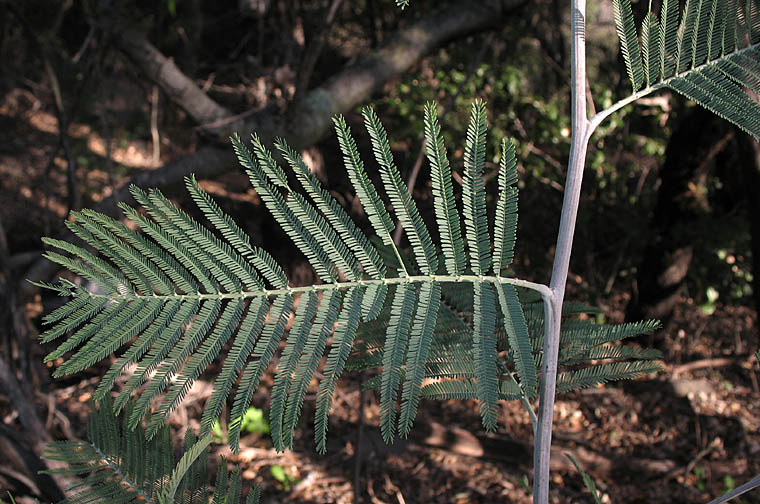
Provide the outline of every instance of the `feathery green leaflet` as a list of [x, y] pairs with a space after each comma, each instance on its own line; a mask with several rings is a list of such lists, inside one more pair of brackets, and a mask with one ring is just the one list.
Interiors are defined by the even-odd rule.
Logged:
[[[373, 369], [380, 373], [366, 383], [380, 388], [381, 430], [387, 442], [410, 432], [422, 397], [477, 397], [485, 428], [496, 428], [499, 399], [535, 399], [541, 336], [530, 330], [543, 324], [525, 315], [517, 292], [539, 292], [531, 300], [540, 304], [547, 287], [505, 275], [513, 262], [517, 223], [517, 163], [514, 143], [502, 141], [494, 229], [489, 230], [485, 184], [486, 107], [480, 100], [474, 104], [467, 135], [461, 209], [457, 207], [451, 171], [434, 104], [425, 106], [426, 150], [433, 182], [435, 222], [443, 247], [437, 251], [428, 228], [396, 166], [385, 129], [372, 109], [363, 112], [385, 193], [412, 246], [408, 252], [391, 241], [392, 217], [366, 170], [346, 120], [335, 118], [335, 127], [349, 177], [377, 236], [370, 239], [312, 174], [301, 156], [282, 139], [274, 144], [289, 169], [282, 168], [271, 151], [254, 135], [249, 146], [236, 136], [231, 139], [236, 154], [264, 205], [312, 265], [321, 283], [293, 287], [281, 265], [242, 231], [192, 176], [186, 179], [187, 190], [209, 224], [204, 226], [157, 191], [131, 190], [143, 211], [122, 205], [125, 214], [139, 226], [138, 232], [91, 210], [73, 214], [72, 229], [99, 254], [66, 242], [46, 241], [69, 255], [48, 252], [47, 256], [90, 282], [90, 289], [65, 281], [52, 288], [72, 298], [47, 318], [52, 327], [43, 334], [43, 342], [69, 336], [48, 358], [66, 358], [56, 371], [57, 376], [79, 372], [124, 347], [96, 392], [96, 400], [105, 400], [121, 374], [129, 375], [112, 407], [119, 412], [137, 395], [125, 418], [130, 429], [137, 428], [156, 400], [158, 406], [147, 422], [146, 436], [158, 436], [166, 420], [214, 360], [223, 359], [201, 422], [201, 435], [207, 435], [226, 404], [230, 402], [229, 445], [238, 450], [242, 419], [283, 338], [286, 343], [274, 378], [270, 421], [276, 449], [290, 448], [303, 403], [323, 358], [327, 357], [317, 385], [315, 442], [320, 452], [325, 450], [331, 404], [337, 382], [345, 369]], [[631, 350], [609, 355], [609, 359], [641, 361], [637, 366], [588, 367], [567, 371], [564, 387], [631, 377], [656, 369], [655, 355]], [[590, 341], [567, 356], [574, 361], [602, 343]], [[588, 328], [573, 336], [582, 342], [596, 329]], [[292, 172], [305, 194], [291, 186], [288, 171]]]

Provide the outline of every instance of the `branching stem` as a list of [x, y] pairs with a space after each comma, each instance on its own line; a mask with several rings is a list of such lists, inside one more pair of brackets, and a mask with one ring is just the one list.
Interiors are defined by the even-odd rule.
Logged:
[[586, 83], [585, 32], [586, 0], [572, 0], [571, 81], [572, 88], [571, 111], [572, 140], [553, 269], [550, 284], [552, 295], [550, 304], [545, 302], [545, 331], [538, 425], [538, 430], [534, 442], [534, 503], [547, 504], [549, 496], [549, 474], [553, 416], [559, 350], [561, 313], [568, 273], [588, 142], [594, 127], [587, 118]]

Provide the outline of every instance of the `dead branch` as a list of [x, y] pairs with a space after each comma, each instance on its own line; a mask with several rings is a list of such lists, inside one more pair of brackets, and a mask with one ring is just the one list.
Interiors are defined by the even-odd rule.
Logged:
[[[313, 90], [306, 97], [288, 124], [269, 109], [253, 114], [240, 132], [244, 138], [250, 131], [258, 131], [265, 142], [277, 136], [284, 136], [295, 149], [302, 149], [314, 144], [331, 129], [333, 115], [348, 111], [368, 98], [385, 84], [408, 70], [430, 51], [455, 39], [480, 31], [503, 25], [517, 9], [527, 4], [527, 0], [490, 0], [476, 3], [463, 0], [450, 7], [430, 14], [416, 23], [399, 31], [388, 44], [381, 48], [370, 52], [353, 65], [340, 72], [322, 86]], [[189, 156], [172, 161], [155, 170], [138, 174], [92, 209], [116, 216], [117, 202], [129, 199], [129, 185], [134, 184], [141, 187], [157, 187], [167, 190], [181, 185], [184, 177], [193, 173], [200, 179], [215, 177], [229, 170], [235, 164], [231, 148], [205, 147]], [[56, 270], [56, 265], [41, 258], [27, 272], [26, 279], [49, 279]], [[34, 293], [37, 289], [26, 281], [20, 285], [22, 297]], [[187, 79], [174, 65], [174, 77]], [[202, 93], [194, 84], [190, 83], [198, 92]], [[69, 234], [64, 239], [73, 238]]]
[[387, 45], [369, 53], [352, 65], [309, 93], [293, 115], [287, 139], [301, 146], [311, 145], [321, 138], [332, 126], [332, 117], [351, 109], [368, 98], [386, 83], [407, 71], [430, 51], [455, 39], [501, 25], [518, 8], [526, 4], [526, 0], [492, 0], [479, 2], [461, 1], [445, 9], [428, 15], [416, 23], [398, 32]]
[[672, 380], [683, 374], [702, 369], [709, 368], [726, 367], [734, 365], [740, 365], [744, 362], [749, 360], [750, 355], [744, 354], [746, 355], [738, 355], [730, 357], [708, 358], [694, 361], [680, 365], [674, 368], [671, 374]]

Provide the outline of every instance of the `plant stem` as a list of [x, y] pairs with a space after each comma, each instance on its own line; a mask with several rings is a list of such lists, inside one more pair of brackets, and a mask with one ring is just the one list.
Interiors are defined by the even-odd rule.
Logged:
[[586, 0], [572, 0], [571, 79], [571, 116], [572, 140], [557, 242], [550, 285], [553, 295], [551, 306], [545, 306], [545, 335], [538, 431], [534, 443], [534, 503], [547, 504], [549, 496], [549, 473], [553, 415], [560, 336], [561, 313], [567, 279], [588, 143], [593, 127], [587, 116], [586, 87], [585, 32]]
[[310, 292], [344, 290], [355, 287], [367, 287], [375, 285], [391, 285], [409, 283], [426, 283], [430, 282], [449, 283], [465, 283], [486, 282], [498, 287], [503, 284], [508, 284], [533, 290], [539, 293], [545, 301], [552, 297], [552, 291], [545, 285], [510, 277], [479, 275], [417, 275], [386, 278], [366, 279], [275, 289], [264, 289], [253, 291], [203, 293], [171, 294], [167, 295], [130, 293], [122, 294], [97, 294], [77, 289], [77, 293], [84, 292], [92, 298], [106, 298], [110, 300], [140, 300], [145, 301], [154, 300], [171, 301], [223, 299], [250, 299], [258, 297], [270, 297], [288, 294], [295, 295]]

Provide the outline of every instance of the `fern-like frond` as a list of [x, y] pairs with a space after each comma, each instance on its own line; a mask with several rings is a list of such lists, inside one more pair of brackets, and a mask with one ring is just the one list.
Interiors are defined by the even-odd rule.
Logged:
[[[237, 136], [232, 136], [232, 142], [241, 165], [246, 168], [250, 181], [273, 216], [299, 249], [307, 257], [322, 281], [332, 281], [337, 278], [332, 264], [327, 255], [326, 251], [317, 243], [312, 235], [304, 226], [287, 203], [282, 195], [266, 175], [279, 168], [267, 150], [264, 149], [257, 137], [253, 137], [253, 144], [256, 151], [256, 157]], [[287, 183], [274, 176], [280, 186]], [[262, 158], [265, 162], [266, 170], [259, 163]]]
[[230, 417], [229, 431], [228, 435], [230, 447], [235, 451], [237, 451], [244, 412], [247, 410], [260, 380], [278, 346], [290, 314], [293, 302], [293, 297], [287, 293], [276, 298], [260, 336], [253, 348], [251, 356], [254, 360], [249, 361], [242, 373], [242, 378], [235, 397]]
[[474, 357], [477, 369], [478, 397], [484, 427], [490, 431], [495, 430], [497, 424], [498, 414], [497, 408], [498, 392], [497, 358], [496, 339], [494, 331], [496, 312], [496, 305], [495, 294], [491, 284], [476, 282], [474, 286], [474, 306], [473, 319], [474, 323], [473, 336]]
[[642, 36], [642, 59], [643, 69], [645, 76], [645, 84], [648, 88], [657, 81], [660, 73], [660, 52], [662, 49], [660, 45], [660, 34], [659, 23], [655, 15], [650, 12], [646, 17], [643, 24], [641, 38]]
[[630, 0], [613, 0], [613, 8], [616, 27], [627, 72], [634, 92], [638, 91], [644, 83], [644, 71], [637, 36]]
[[[231, 218], [223, 212], [209, 194], [201, 189], [193, 175], [185, 179], [187, 189], [193, 199], [206, 217], [216, 228], [235, 250], [248, 260], [272, 285], [278, 288], [283, 288], [287, 286], [287, 278], [283, 270], [267, 252], [250, 244], [250, 239]], [[263, 284], [259, 281], [257, 276], [252, 273], [251, 278], [255, 283], [247, 288], [263, 288]]]
[[345, 167], [356, 193], [369, 217], [376, 234], [386, 246], [394, 246], [391, 233], [395, 227], [387, 211], [374, 186], [366, 174], [364, 166], [349, 127], [343, 117], [339, 115], [333, 119], [340, 148], [343, 154]]
[[564, 332], [561, 337], [561, 343], [564, 348], [572, 348], [583, 350], [596, 346], [638, 336], [651, 334], [662, 326], [658, 321], [650, 320], [627, 323], [615, 325], [597, 324], [587, 320], [578, 320], [576, 321], [567, 321], [563, 326]]
[[312, 320], [316, 313], [318, 297], [313, 293], [306, 293], [301, 297], [298, 308], [295, 314], [293, 325], [289, 332], [285, 348], [281, 357], [271, 394], [270, 421], [270, 426], [274, 443], [277, 450], [282, 451], [286, 448], [283, 442], [283, 413], [293, 375], [300, 356], [306, 344], [312, 325]]
[[538, 389], [537, 370], [533, 359], [531, 342], [525, 317], [515, 288], [510, 285], [503, 285], [498, 291], [498, 295], [504, 320], [504, 325], [512, 351], [516, 370], [527, 397], [532, 398], [536, 396]]
[[440, 301], [440, 285], [434, 281], [421, 285], [417, 308], [410, 336], [406, 361], [406, 373], [401, 398], [402, 404], [399, 422], [399, 433], [403, 436], [407, 436], [410, 431], [417, 412], [421, 387], [425, 374], [425, 364], [428, 359], [428, 354], [433, 338], [433, 334], [438, 317]]
[[334, 334], [334, 342], [327, 359], [317, 396], [317, 407], [315, 423], [315, 438], [317, 449], [320, 453], [326, 453], [326, 436], [328, 428], [328, 416], [335, 388], [352, 348], [355, 334], [358, 327], [361, 313], [361, 303], [362, 291], [358, 288], [351, 288], [345, 297], [344, 307], [339, 316]]
[[[113, 414], [110, 396], [103, 400], [98, 408], [93, 407], [88, 424], [88, 441], [59, 441], [51, 443], [45, 449], [44, 458], [64, 462], [66, 466], [46, 473], [78, 476], [82, 480], [67, 491], [71, 497], [61, 502], [67, 504], [83, 504], [91, 502], [205, 504], [211, 492], [208, 486], [208, 447], [211, 441], [210, 434], [199, 439], [187, 432], [183, 453], [179, 459], [175, 460], [169, 429], [165, 426], [149, 440], [141, 426], [134, 429], [122, 428], [118, 418]], [[226, 462], [221, 459], [212, 502], [216, 504], [242, 502], [239, 490], [236, 496], [227, 491], [232, 487], [242, 488], [239, 470], [234, 471], [230, 478]], [[260, 488], [255, 485], [245, 503], [256, 504], [260, 500]]]
[[380, 423], [382, 436], [387, 443], [391, 443], [395, 440], [396, 430], [396, 408], [397, 392], [401, 377], [401, 369], [406, 351], [414, 308], [418, 300], [413, 286], [407, 283], [402, 283], [397, 286], [393, 296], [390, 318], [387, 330], [384, 350], [382, 379], [380, 403]]
[[425, 132], [425, 152], [430, 163], [432, 187], [435, 213], [447, 272], [452, 275], [462, 274], [466, 266], [459, 214], [456, 207], [453, 192], [451, 169], [447, 156], [443, 137], [440, 131], [435, 102], [428, 102], [425, 106], [424, 114]]
[[[164, 422], [215, 360], [221, 367], [201, 421], [201, 437], [208, 436], [218, 416], [230, 405], [229, 442], [234, 451], [239, 447], [243, 417], [282, 340], [286, 340], [273, 383], [270, 421], [276, 449], [290, 448], [306, 395], [317, 376], [315, 439], [318, 450], [325, 450], [330, 408], [337, 383], [345, 368], [379, 370], [365, 385], [380, 388], [380, 428], [387, 442], [409, 433], [422, 397], [472, 396], [478, 400], [484, 427], [495, 428], [499, 399], [532, 399], [537, 393], [543, 324], [541, 300], [548, 287], [507, 276], [513, 257], [517, 222], [516, 158], [513, 144], [503, 141], [493, 231], [488, 228], [484, 172], [486, 127], [484, 104], [474, 103], [465, 148], [462, 220], [455, 203], [451, 169], [433, 104], [425, 107], [426, 146], [433, 179], [433, 203], [446, 266], [439, 268], [439, 253], [394, 162], [386, 131], [371, 108], [363, 114], [386, 195], [409, 238], [411, 251], [402, 250], [390, 237], [394, 227], [384, 203], [365, 170], [349, 128], [341, 117], [334, 120], [347, 171], [376, 234], [369, 239], [329, 192], [322, 188], [297, 152], [280, 139], [274, 145], [288, 164], [278, 165], [271, 151], [254, 134], [250, 147], [234, 136], [231, 144], [263, 204], [311, 264], [320, 280], [311, 285], [292, 286], [281, 265], [247, 236], [192, 176], [185, 180], [187, 190], [208, 223], [203, 225], [156, 190], [131, 189], [139, 208], [120, 205], [125, 214], [139, 229], [86, 209], [74, 215], [69, 225], [87, 247], [50, 239], [48, 257], [90, 282], [87, 289], [65, 280], [48, 288], [73, 298], [44, 319], [52, 326], [41, 335], [45, 343], [65, 338], [46, 358], [63, 361], [54, 372], [58, 376], [78, 372], [113, 354], [118, 354], [95, 393], [96, 400], [105, 401], [121, 375], [129, 375], [111, 407], [115, 411], [125, 410], [127, 426], [155, 439], [162, 436]], [[609, 342], [655, 328], [649, 324], [608, 329], [570, 318], [574, 307], [568, 303], [562, 337], [561, 364], [577, 368], [592, 360], [650, 362], [655, 354], [628, 349], [614, 350]], [[584, 383], [630, 376], [630, 369], [620, 367], [591, 371], [567, 376]], [[239, 494], [239, 484], [232, 482], [228, 497]], [[194, 479], [202, 473], [186, 463]], [[173, 492], [178, 496], [186, 487], [181, 484]], [[752, 72], [740, 76], [750, 82]]]
[[494, 249], [492, 263], [492, 270], [495, 275], [499, 275], [503, 269], [507, 268], [513, 262], [517, 227], [518, 191], [515, 186], [517, 182], [517, 167], [514, 144], [504, 139], [501, 144], [501, 159], [499, 167], [499, 197], [496, 209], [494, 231]]
[[485, 103], [477, 99], [473, 104], [467, 133], [464, 165], [463, 202], [467, 244], [469, 252], [471, 269], [477, 275], [485, 274], [488, 270], [490, 263], [490, 243], [486, 210], [484, 170], [485, 160], [486, 126], [486, 118]]
[[660, 32], [660, 48], [659, 52], [660, 56], [660, 79], [668, 77], [674, 73], [676, 66], [678, 29], [679, 23], [679, 4], [678, 0], [664, 0], [661, 9]]
[[387, 285], [383, 284], [377, 284], [366, 287], [362, 302], [362, 317], [365, 322], [373, 320], [379, 315], [385, 303], [387, 291]]
[[625, 360], [629, 359], [646, 360], [655, 360], [663, 358], [661, 352], [655, 349], [644, 349], [633, 346], [621, 345], [610, 345], [604, 344], [591, 347], [583, 350], [571, 349], [567, 352], [563, 352], [564, 355], [560, 357], [565, 365], [578, 364], [585, 362], [597, 360]]
[[[308, 247], [304, 252], [322, 258], [331, 272], [338, 269], [351, 279], [356, 279], [359, 275], [356, 259], [349, 251], [344, 243], [325, 219], [306, 199], [303, 195], [293, 192], [289, 186], [286, 179], [281, 180], [275, 179], [273, 174], [281, 172], [281, 168], [277, 165], [269, 151], [257, 136], [253, 134], [252, 143], [260, 166], [264, 167], [263, 171], [253, 178], [262, 184], [261, 173], [265, 174], [272, 186], [266, 188], [274, 198], [267, 203], [269, 208], [282, 205], [282, 196], [273, 186], [279, 186], [284, 190], [287, 197], [285, 204], [296, 223], [295, 230], [301, 233], [301, 239]], [[254, 183], [257, 190], [261, 187]]]
[[[659, 24], [651, 11], [645, 19], [641, 31], [643, 51], [643, 67], [638, 49], [629, 0], [615, 0], [615, 19], [624, 58], [636, 97], [642, 96], [662, 88], [670, 88], [738, 126], [756, 138], [760, 138], [760, 106], [757, 99], [760, 88], [756, 78], [748, 76], [760, 63], [760, 24], [758, 20], [758, 6], [755, 1], [743, 2], [736, 0], [687, 0], [679, 19], [678, 0], [665, 0], [662, 5]], [[659, 77], [655, 70], [659, 58]]]
[[316, 316], [313, 328], [305, 345], [296, 367], [287, 399], [282, 415], [282, 445], [292, 447], [294, 429], [299, 419], [302, 407], [307, 390], [325, 350], [327, 340], [339, 315], [339, 311], [342, 300], [342, 292], [332, 291], [327, 294], [327, 299], [323, 299]]
[[231, 300], [226, 305], [214, 328], [204, 339], [201, 345], [185, 363], [182, 369], [174, 378], [171, 387], [164, 396], [156, 412], [152, 417], [147, 429], [148, 435], [152, 435], [163, 423], [168, 416], [179, 404], [190, 389], [193, 383], [220, 352], [221, 348], [229, 339], [239, 324], [246, 306], [242, 300]]
[[287, 144], [284, 140], [280, 139], [274, 144], [289, 163], [301, 184], [316, 204], [318, 209], [325, 215], [331, 226], [335, 229], [342, 240], [358, 260], [363, 268], [371, 278], [379, 278], [385, 276], [385, 266], [375, 248], [353, 222], [346, 212], [330, 194], [322, 186], [306, 165], [301, 156]]
[[[477, 385], [475, 381], [470, 379], [463, 380], [444, 380], [430, 383], [424, 386], [422, 390], [422, 396], [426, 398], [442, 400], [459, 399], [473, 399], [477, 394]], [[522, 392], [514, 382], [504, 381], [499, 383], [499, 398], [503, 400], [514, 400], [518, 399], [522, 396]]]
[[558, 373], [557, 382], [557, 393], [562, 393], [591, 387], [611, 381], [616, 381], [633, 379], [647, 374], [661, 371], [662, 367], [659, 363], [649, 360], [637, 360], [596, 365], [577, 370]]
[[363, 115], [366, 127], [370, 135], [376, 159], [381, 168], [380, 172], [382, 180], [396, 214], [410, 241], [418, 267], [423, 274], [429, 275], [437, 272], [438, 259], [436, 250], [432, 243], [428, 230], [419, 214], [416, 204], [412, 198], [395, 165], [385, 129], [372, 108], [363, 108]]

